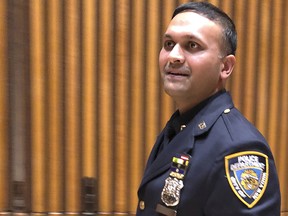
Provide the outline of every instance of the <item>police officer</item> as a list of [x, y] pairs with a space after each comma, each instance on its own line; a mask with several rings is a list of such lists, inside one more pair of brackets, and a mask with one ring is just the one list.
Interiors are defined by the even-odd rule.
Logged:
[[161, 75], [165, 92], [172, 97], [178, 108], [158, 137], [149, 157], [143, 178], [138, 191], [139, 204], [137, 210], [137, 216], [169, 215], [188, 216], [234, 216], [243, 215], [280, 216], [280, 195], [279, 184], [274, 161], [271, 151], [265, 139], [259, 132], [234, 106], [230, 95], [225, 89], [225, 83], [231, 74], [236, 61], [235, 56], [237, 38], [234, 23], [223, 11], [207, 2], [191, 2], [179, 6], [174, 12], [172, 19], [164, 35], [163, 46], [159, 56], [159, 62]]

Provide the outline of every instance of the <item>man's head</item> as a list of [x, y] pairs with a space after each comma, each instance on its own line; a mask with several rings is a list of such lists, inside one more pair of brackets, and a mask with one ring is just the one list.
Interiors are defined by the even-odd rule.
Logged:
[[176, 8], [172, 16], [172, 20], [177, 14], [184, 12], [185, 11], [192, 11], [207, 18], [212, 21], [218, 23], [221, 27], [222, 25], [223, 35], [223, 47], [224, 55], [228, 55], [230, 54], [234, 55], [236, 54], [237, 42], [237, 34], [236, 29], [234, 23], [228, 15], [224, 12], [215, 6], [207, 2], [188, 2], [190, 3], [183, 4]]
[[[234, 54], [236, 48], [226, 48], [223, 38], [224, 27], [220, 18], [216, 14], [221, 14], [219, 9], [214, 13], [215, 7], [207, 3], [195, 3], [183, 4], [177, 8], [174, 13], [171, 21], [164, 35], [163, 42], [163, 47], [159, 56], [159, 64], [165, 90], [175, 101], [180, 111], [183, 112], [191, 108], [220, 90], [224, 88], [226, 79], [229, 77], [233, 70], [235, 62], [235, 58]], [[193, 5], [197, 8], [202, 8], [201, 10], [192, 8], [191, 5]], [[205, 5], [208, 5], [212, 9], [207, 9]], [[213, 11], [211, 14], [207, 11]]]

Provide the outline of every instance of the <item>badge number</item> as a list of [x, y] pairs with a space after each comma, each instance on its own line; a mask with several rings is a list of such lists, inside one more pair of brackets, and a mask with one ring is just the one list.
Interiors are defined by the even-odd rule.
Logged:
[[259, 152], [251, 151], [245, 151], [226, 156], [225, 159], [225, 169], [229, 184], [233, 191], [240, 200], [247, 206], [251, 208], [260, 200], [265, 191], [268, 181], [269, 168], [268, 157], [264, 154]]

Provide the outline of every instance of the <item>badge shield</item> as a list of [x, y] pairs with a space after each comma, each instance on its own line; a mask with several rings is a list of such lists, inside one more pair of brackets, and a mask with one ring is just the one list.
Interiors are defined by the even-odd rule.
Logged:
[[180, 154], [178, 157], [176, 156], [172, 158], [172, 161], [170, 169], [170, 173], [168, 177], [166, 178], [164, 187], [163, 188], [161, 195], [161, 199], [163, 203], [167, 206], [171, 207], [172, 206], [176, 206], [179, 204], [180, 198], [180, 192], [181, 190], [184, 186], [183, 180], [185, 176], [187, 168], [189, 164], [190, 156], [186, 154]]
[[168, 206], [174, 206], [178, 205], [180, 198], [180, 191], [184, 186], [183, 181], [176, 178], [173, 178], [169, 176], [165, 181], [165, 185], [161, 194], [161, 198], [164, 203]]

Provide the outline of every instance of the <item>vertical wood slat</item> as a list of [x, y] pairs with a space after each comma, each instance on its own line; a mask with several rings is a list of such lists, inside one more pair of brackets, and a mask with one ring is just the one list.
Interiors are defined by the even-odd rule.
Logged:
[[113, 65], [112, 57], [114, 48], [113, 33], [113, 26], [112, 5], [112, 0], [106, 0], [101, 2], [99, 9], [99, 23], [101, 23], [98, 43], [99, 47], [98, 56], [99, 63], [97, 72], [98, 74], [99, 91], [98, 95], [99, 99], [98, 103], [99, 111], [98, 121], [97, 125], [99, 137], [98, 138], [98, 145], [97, 168], [99, 171], [99, 182], [98, 186], [99, 202], [98, 204], [100, 212], [110, 212], [114, 207], [114, 192], [115, 188], [113, 184], [114, 174], [113, 166], [114, 156], [113, 146], [114, 124], [112, 117], [113, 117], [113, 102], [112, 104], [113, 96], [113, 78], [114, 74], [112, 73]]
[[129, 13], [129, 8], [127, 0], [118, 0], [115, 4], [115, 8], [117, 8], [115, 16], [115, 34], [117, 42], [115, 45], [115, 57], [116, 65], [114, 74], [115, 84], [115, 140], [114, 144], [115, 152], [114, 166], [115, 174], [114, 182], [115, 188], [115, 193], [114, 200], [115, 206], [114, 208], [116, 212], [126, 212], [128, 205], [128, 199], [118, 199], [124, 194], [128, 194], [127, 188], [129, 188], [128, 183], [127, 176], [129, 176], [127, 166], [130, 162], [128, 156], [128, 141], [127, 137], [128, 125], [128, 119], [127, 115], [129, 114], [128, 105], [128, 97], [129, 65], [126, 63], [129, 59], [129, 35], [128, 37], [129, 31], [128, 21]]
[[[97, 90], [96, 74], [97, 68], [96, 69], [98, 57], [96, 57], [97, 43], [98, 38], [96, 33], [97, 23], [97, 14], [96, 7], [97, 9], [96, 1], [92, 0], [82, 0], [82, 6], [84, 13], [82, 13], [83, 18], [81, 25], [83, 36], [82, 45], [83, 49], [82, 56], [83, 62], [82, 69], [83, 73], [82, 80], [82, 84], [83, 88], [81, 97], [82, 97], [82, 142], [82, 177], [92, 179], [95, 184], [93, 188], [90, 185], [90, 193], [96, 196], [92, 199], [96, 202], [98, 194], [97, 193], [97, 165], [96, 167], [97, 159], [97, 130], [96, 125], [97, 119], [97, 104], [96, 100]], [[94, 202], [93, 206], [86, 203], [83, 197], [87, 197], [87, 190], [88, 186], [86, 182], [85, 185], [82, 178], [82, 206], [82, 211], [96, 210], [97, 206]]]
[[159, 4], [155, 4], [155, 1], [151, 0], [148, 0], [146, 4], [147, 4], [147, 12], [149, 15], [146, 14], [147, 26], [147, 33], [146, 35], [147, 39], [147, 43], [146, 50], [147, 54], [146, 65], [147, 65], [145, 73], [146, 75], [145, 82], [146, 80], [145, 86], [146, 90], [145, 95], [145, 109], [146, 117], [144, 131], [146, 138], [146, 144], [144, 152], [147, 159], [158, 132], [158, 126], [159, 125], [157, 117], [159, 113], [157, 113], [158, 109], [157, 110], [159, 100], [158, 96], [159, 86], [159, 82], [158, 61], [158, 47], [160, 38], [160, 29], [158, 28], [156, 20], [159, 20], [159, 7], [158, 9]]
[[97, 18], [95, 8], [96, 10], [96, 5], [94, 0], [83, 0], [83, 11], [86, 11], [83, 14], [83, 85], [83, 92], [82, 96], [83, 100], [83, 142], [82, 160], [83, 168], [83, 176], [96, 178], [97, 171], [95, 167], [97, 155], [96, 148], [96, 135], [97, 137], [96, 120], [97, 116], [96, 115], [96, 99], [95, 94], [97, 94], [96, 77], [96, 63], [97, 65], [96, 51], [97, 47], [96, 46], [97, 39], [96, 34], [96, 27], [95, 22]]
[[[267, 134], [267, 139], [268, 139], [273, 152], [276, 153], [278, 140], [279, 135], [277, 133], [279, 130], [279, 112], [280, 108], [279, 104], [279, 100], [274, 100], [280, 98], [279, 83], [281, 79], [281, 75], [282, 71], [280, 67], [281, 59], [281, 52], [280, 52], [282, 44], [281, 37], [282, 33], [282, 29], [272, 24], [277, 23], [281, 23], [282, 10], [281, 6], [281, 2], [276, 0], [277, 1], [273, 1], [273, 6], [271, 12], [270, 26], [271, 38], [271, 48], [269, 53], [270, 65], [269, 69], [270, 69], [269, 73], [269, 97], [272, 101], [272, 103], [269, 103], [269, 110], [267, 114], [267, 118], [269, 127]], [[276, 163], [279, 155], [275, 154]], [[270, 72], [273, 71], [273, 74]]]
[[81, 173], [80, 168], [81, 153], [80, 148], [81, 145], [80, 140], [80, 134], [81, 130], [80, 125], [80, 109], [79, 105], [80, 101], [80, 85], [79, 81], [80, 77], [80, 51], [79, 53], [80, 45], [79, 35], [80, 27], [80, 16], [79, 12], [80, 0], [70, 0], [65, 2], [65, 43], [65, 57], [65, 108], [65, 199], [65, 210], [72, 213], [80, 211], [80, 177]]
[[145, 44], [144, 43], [143, 31], [144, 19], [144, 7], [145, 3], [144, 1], [140, 1], [136, 3], [135, 2], [130, 6], [132, 7], [131, 14], [131, 56], [130, 54], [131, 62], [130, 60], [131, 68], [131, 80], [129, 85], [131, 90], [131, 110], [130, 117], [131, 121], [130, 132], [128, 132], [130, 143], [129, 151], [129, 155], [130, 161], [128, 165], [130, 171], [129, 176], [130, 184], [129, 197], [131, 197], [128, 208], [129, 212], [134, 212], [138, 202], [136, 194], [137, 189], [140, 183], [144, 167], [144, 159], [142, 155], [142, 149], [145, 144], [145, 141], [143, 133], [143, 128], [144, 120], [143, 116], [144, 110], [144, 103], [143, 99], [144, 91], [144, 86], [143, 77], [145, 73], [143, 64]]
[[266, 134], [267, 124], [267, 120], [265, 117], [268, 111], [267, 109], [268, 105], [267, 94], [268, 96], [268, 68], [269, 56], [267, 55], [269, 52], [269, 38], [269, 30], [270, 32], [269, 23], [269, 18], [270, 6], [268, 1], [262, 1], [259, 5], [259, 30], [262, 32], [259, 34], [258, 49], [258, 54], [260, 54], [257, 61], [259, 72], [257, 76], [257, 89], [256, 87], [257, 95], [257, 100], [255, 105], [257, 106], [256, 118], [255, 119], [257, 128], [264, 134]]
[[64, 211], [64, 202], [63, 187], [64, 183], [63, 148], [63, 121], [62, 123], [63, 115], [63, 73], [62, 69], [63, 55], [62, 41], [61, 38], [63, 37], [62, 24], [61, 20], [63, 20], [62, 13], [62, 1], [56, 0], [49, 0], [47, 3], [47, 72], [47, 79], [48, 89], [47, 93], [48, 97], [48, 114], [47, 123], [48, 143], [47, 147], [48, 153], [48, 162], [47, 166], [48, 170], [47, 185], [47, 211], [52, 212], [59, 212]]
[[6, 24], [7, 20], [7, 6], [6, 1], [2, 1], [0, 5], [0, 42], [1, 40], [0, 47], [0, 134], [1, 132], [0, 141], [0, 189], [1, 193], [0, 194], [0, 211], [7, 211], [9, 208], [9, 198], [8, 194], [9, 176], [9, 159], [8, 154], [9, 156], [8, 145], [8, 90], [7, 92], [8, 86], [7, 59], [5, 58], [7, 55], [7, 28]]
[[[258, 58], [256, 45], [257, 43], [257, 34], [259, 34], [257, 30], [257, 24], [258, 20], [257, 17], [258, 15], [257, 10], [247, 10], [246, 3], [242, 13], [246, 17], [243, 17], [242, 21], [243, 23], [245, 19], [245, 27], [242, 31], [243, 36], [241, 41], [242, 43], [239, 47], [240, 52], [242, 49], [242, 56], [238, 56], [243, 60], [245, 65], [241, 71], [239, 67], [237, 72], [241, 75], [243, 72], [242, 80], [245, 80], [245, 85], [246, 86], [242, 87], [244, 96], [242, 109], [246, 116], [249, 120], [253, 121], [255, 117], [255, 103], [256, 99], [255, 95], [255, 84], [256, 80], [255, 71], [255, 61], [256, 63]], [[248, 3], [250, 4], [249, 8], [258, 8], [257, 1], [253, 1]], [[241, 20], [238, 21], [241, 23]]]
[[42, 212], [46, 210], [46, 177], [45, 160], [46, 162], [45, 145], [45, 97], [45, 74], [44, 45], [44, 21], [43, 12], [44, 6], [43, 1], [34, 1], [32, 0], [30, 4], [31, 38], [31, 63], [30, 61], [31, 69], [31, 117], [31, 147], [33, 156], [31, 159], [31, 179], [32, 185], [31, 200], [32, 212]]

